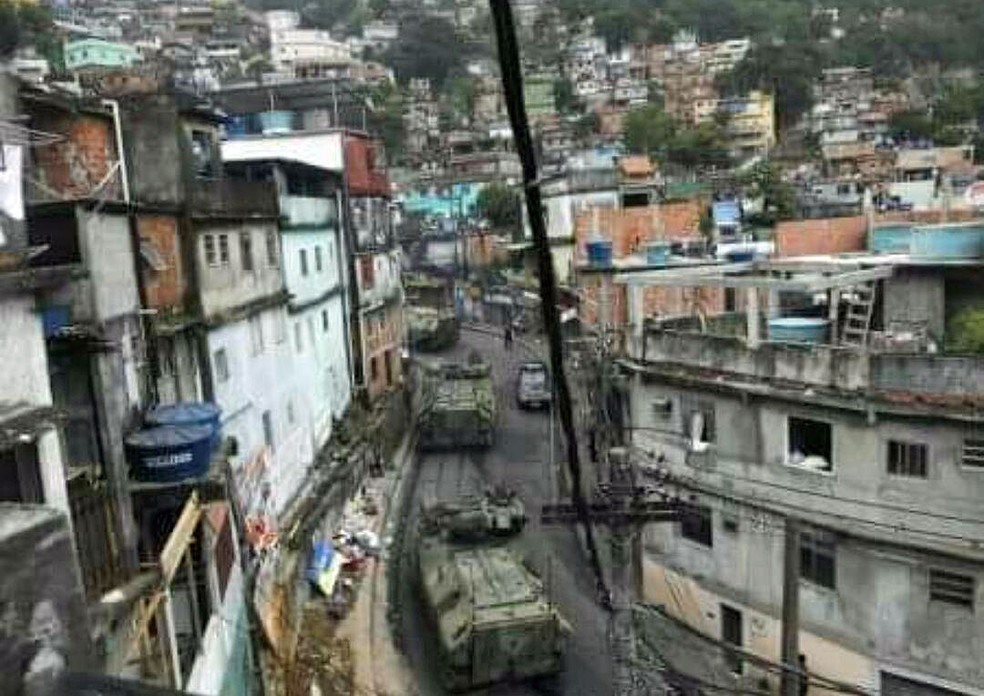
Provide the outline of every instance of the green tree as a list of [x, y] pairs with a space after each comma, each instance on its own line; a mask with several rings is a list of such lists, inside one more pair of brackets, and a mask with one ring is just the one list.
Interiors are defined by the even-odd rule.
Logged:
[[626, 148], [631, 152], [637, 154], [645, 154], [662, 159], [673, 142], [677, 131], [676, 123], [668, 114], [659, 107], [647, 106], [631, 110], [626, 117], [624, 127], [624, 140]]
[[554, 81], [553, 88], [554, 100], [556, 109], [561, 113], [568, 113], [575, 112], [580, 110], [580, 104], [575, 94], [573, 85], [570, 79], [566, 78], [562, 78]]
[[382, 139], [389, 159], [393, 162], [398, 162], [403, 158], [405, 134], [403, 118], [404, 95], [399, 87], [387, 84], [376, 88], [370, 95], [370, 100], [375, 108], [370, 113], [368, 120], [371, 131], [379, 135]]
[[452, 72], [462, 72], [463, 63], [472, 53], [471, 48], [456, 34], [453, 24], [440, 17], [416, 13], [404, 18], [400, 25], [399, 37], [386, 52], [385, 62], [393, 68], [399, 81], [405, 82], [411, 78], [429, 78], [435, 86], [441, 86]]
[[930, 139], [934, 136], [935, 129], [932, 121], [926, 113], [918, 111], [906, 111], [893, 114], [889, 120], [889, 131], [893, 138], [905, 140]]
[[591, 137], [599, 131], [600, 124], [598, 115], [594, 112], [588, 112], [577, 119], [574, 124], [574, 135], [581, 143], [588, 141]]
[[728, 167], [732, 163], [726, 139], [721, 125], [715, 122], [701, 123], [695, 127], [678, 131], [670, 142], [667, 160], [688, 167], [702, 168], [707, 167]]
[[732, 72], [723, 74], [717, 78], [717, 85], [724, 93], [739, 94], [754, 90], [761, 90], [774, 95], [776, 119], [781, 131], [794, 126], [813, 104], [813, 88], [821, 73], [823, 62], [819, 49], [808, 44], [784, 43], [753, 46], [745, 57]]
[[961, 353], [984, 354], [984, 308], [978, 307], [968, 307], [956, 313], [950, 321], [947, 328], [946, 343], [946, 350]]
[[763, 161], [755, 164], [742, 178], [742, 183], [749, 197], [762, 199], [762, 213], [750, 219], [753, 224], [760, 224], [770, 226], [774, 225], [776, 221], [793, 218], [796, 211], [796, 194], [793, 186], [782, 180], [781, 171], [775, 163], [770, 161]]
[[489, 221], [495, 228], [516, 228], [520, 223], [520, 209], [521, 201], [518, 192], [513, 188], [501, 183], [496, 182], [487, 186], [480, 191], [477, 200], [477, 207], [481, 216]]

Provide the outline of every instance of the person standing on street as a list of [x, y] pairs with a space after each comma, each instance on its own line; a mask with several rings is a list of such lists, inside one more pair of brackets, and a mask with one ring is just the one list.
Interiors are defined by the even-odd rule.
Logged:
[[507, 324], [504, 329], [503, 340], [504, 338], [504, 346], [507, 350], [511, 349], [513, 338], [513, 330], [511, 325]]

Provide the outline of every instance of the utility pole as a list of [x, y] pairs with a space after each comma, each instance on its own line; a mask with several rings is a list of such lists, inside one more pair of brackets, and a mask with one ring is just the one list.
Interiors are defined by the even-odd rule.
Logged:
[[[588, 503], [591, 522], [606, 525], [609, 529], [611, 560], [611, 600], [610, 641], [613, 663], [613, 693], [617, 696], [636, 696], [640, 694], [665, 694], [668, 688], [664, 678], [664, 667], [657, 654], [653, 669], [646, 671], [644, 687], [640, 675], [636, 674], [635, 633], [632, 612], [634, 598], [633, 555], [634, 540], [641, 534], [643, 525], [650, 522], [676, 522], [684, 513], [687, 503], [661, 495], [655, 499], [644, 489], [636, 485], [635, 469], [627, 450], [620, 446], [608, 451], [609, 481], [599, 486], [595, 498]], [[543, 523], [576, 523], [578, 519], [575, 507], [568, 503], [543, 505], [541, 519]]]
[[782, 612], [781, 655], [783, 667], [780, 692], [781, 696], [800, 696], [800, 679], [806, 677], [799, 674], [799, 653], [798, 644], [799, 622], [800, 531], [799, 521], [792, 517], [785, 517], [785, 535]]

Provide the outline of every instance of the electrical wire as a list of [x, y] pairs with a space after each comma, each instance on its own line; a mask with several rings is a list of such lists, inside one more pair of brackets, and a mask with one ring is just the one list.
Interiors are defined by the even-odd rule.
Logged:
[[[915, 509], [901, 505], [871, 500], [866, 500], [802, 489], [777, 483], [757, 479], [736, 474], [728, 473], [728, 477], [754, 483], [778, 488], [785, 491], [845, 502], [870, 508], [877, 507], [887, 510], [912, 514], [948, 521], [969, 524], [984, 524], [984, 518], [979, 519]], [[731, 462], [747, 466], [769, 466], [777, 463], [784, 466], [781, 462], [757, 461], [742, 458], [740, 454], [724, 451], [715, 446], [714, 452], [718, 456], [724, 458]], [[628, 426], [631, 431], [654, 432], [672, 439], [686, 442], [687, 438], [686, 434], [678, 433], [672, 430], [650, 427]], [[968, 503], [976, 503], [976, 500], [962, 499]]]
[[[888, 523], [849, 514], [815, 510], [784, 500], [776, 505], [786, 510], [830, 517], [846, 522], [863, 524], [896, 532], [909, 532], [950, 541], [974, 544], [980, 542], [979, 538], [926, 529], [918, 529], [902, 523]], [[674, 475], [664, 468], [660, 470], [660, 475], [668, 482], [723, 499], [734, 501], [738, 505], [764, 508], [771, 514], [782, 515], [781, 511], [768, 508], [759, 500], [746, 499], [712, 490], [695, 479], [691, 481]], [[774, 488], [787, 492], [800, 493], [833, 501], [845, 501], [845, 499], [835, 495], [805, 490], [734, 474], [728, 473], [727, 477]], [[871, 502], [846, 499], [846, 502], [871, 507], [878, 507], [918, 515], [920, 511]], [[956, 521], [966, 524], [980, 524], [984, 522], [959, 518], [949, 518], [949, 521]], [[638, 446], [633, 446], [634, 450], [654, 459], [652, 453]], [[948, 519], [945, 515], [934, 515], [941, 518]], [[933, 513], [922, 513], [933, 517]]]
[[[642, 604], [636, 604], [638, 608], [649, 613], [656, 614], [672, 623], [679, 628], [700, 640], [723, 650], [734, 657], [746, 660], [773, 674], [791, 673], [807, 679], [809, 684], [831, 691], [859, 696], [871, 696], [872, 692], [862, 687], [822, 676], [799, 667], [776, 662], [747, 651], [739, 647], [703, 633], [657, 606]], [[746, 690], [729, 691], [729, 693], [751, 693]], [[689, 680], [691, 675], [686, 675]]]
[[571, 481], [572, 502], [584, 532], [591, 567], [599, 590], [608, 595], [596, 541], [583, 488], [580, 458], [574, 423], [571, 394], [564, 367], [563, 350], [553, 263], [543, 213], [542, 200], [537, 173], [536, 156], [526, 114], [523, 91], [523, 81], [512, 11], [508, 0], [490, 0], [490, 9], [493, 21], [503, 89], [516, 149], [521, 162], [526, 204], [537, 260], [543, 323], [547, 333], [551, 366], [561, 422], [567, 445], [567, 464]]

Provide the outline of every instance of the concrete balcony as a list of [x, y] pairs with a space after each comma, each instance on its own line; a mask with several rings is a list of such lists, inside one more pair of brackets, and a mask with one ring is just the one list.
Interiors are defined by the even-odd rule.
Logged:
[[727, 375], [735, 381], [764, 382], [793, 386], [818, 387], [844, 392], [876, 393], [896, 401], [933, 403], [960, 406], [979, 401], [984, 391], [984, 357], [922, 353], [897, 353], [815, 343], [792, 343], [764, 340], [757, 346], [751, 345], [742, 337], [745, 315], [732, 314], [708, 319], [703, 333], [693, 319], [675, 319], [648, 323], [641, 339], [630, 350], [633, 357], [645, 364], [692, 368], [705, 374]]
[[197, 179], [190, 188], [190, 204], [193, 215], [197, 217], [232, 218], [267, 217], [275, 217], [279, 214], [278, 199], [275, 186], [270, 182], [258, 182], [229, 179]]
[[280, 196], [280, 215], [282, 224], [289, 228], [296, 228], [301, 227], [308, 228], [337, 227], [338, 221], [336, 199], [321, 197], [291, 196]]

